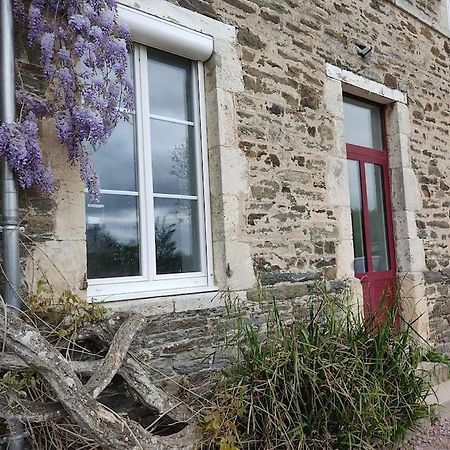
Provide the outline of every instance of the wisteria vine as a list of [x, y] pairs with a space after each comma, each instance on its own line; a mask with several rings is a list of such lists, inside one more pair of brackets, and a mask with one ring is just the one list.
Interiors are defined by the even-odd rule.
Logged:
[[118, 121], [126, 118], [124, 111], [131, 109], [133, 105], [133, 85], [127, 73], [129, 34], [128, 30], [118, 22], [116, 0], [14, 0], [13, 4], [16, 26], [25, 32], [28, 45], [39, 53], [42, 70], [46, 85], [45, 95], [40, 97], [21, 88], [16, 94], [19, 110], [17, 121], [11, 124], [0, 123], [0, 158], [6, 158], [16, 174], [20, 187], [25, 188], [36, 186], [50, 194], [54, 188], [50, 169], [44, 166], [38, 134], [40, 120], [45, 117], [54, 117], [58, 140], [67, 147], [69, 161], [73, 164], [79, 164], [81, 176], [94, 202], [99, 194], [99, 181], [92, 164], [89, 148], [97, 148], [105, 143]]

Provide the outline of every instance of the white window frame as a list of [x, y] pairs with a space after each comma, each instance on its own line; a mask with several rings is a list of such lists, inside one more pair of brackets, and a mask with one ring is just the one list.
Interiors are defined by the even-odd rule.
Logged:
[[[119, 6], [119, 14], [130, 26], [133, 38], [136, 43], [134, 54], [134, 72], [136, 91], [136, 108], [135, 115], [138, 187], [139, 205], [140, 267], [142, 276], [89, 279], [88, 297], [95, 300], [112, 301], [153, 297], [186, 293], [206, 292], [216, 290], [213, 279], [211, 223], [206, 130], [205, 94], [203, 61], [212, 54], [212, 38], [206, 35], [154, 17], [128, 7]], [[194, 110], [194, 135], [196, 162], [196, 169], [199, 234], [199, 244], [201, 256], [201, 271], [189, 273], [156, 275], [156, 259], [153, 200], [151, 151], [145, 150], [151, 148], [150, 121], [144, 119], [149, 117], [156, 118], [150, 114], [148, 100], [148, 83], [147, 46], [188, 58], [192, 61]], [[189, 51], [186, 56], [186, 39], [190, 42]], [[161, 35], [171, 38], [163, 41]], [[119, 190], [109, 192], [120, 194]], [[164, 194], [165, 199], [172, 196]]]

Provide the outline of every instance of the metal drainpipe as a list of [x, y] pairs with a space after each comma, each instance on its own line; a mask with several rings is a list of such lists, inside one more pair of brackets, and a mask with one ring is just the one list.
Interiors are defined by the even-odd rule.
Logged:
[[[3, 221], [2, 226], [2, 242], [3, 268], [6, 278], [4, 286], [4, 298], [9, 307], [9, 313], [19, 314], [21, 305], [19, 294], [21, 272], [20, 267], [19, 240], [18, 190], [17, 183], [8, 162], [4, 161], [1, 168], [1, 192]], [[13, 123], [15, 119], [15, 75], [14, 30], [12, 0], [0, 0], [0, 122], [5, 123]], [[24, 446], [24, 425], [19, 421], [11, 421], [9, 425], [11, 430], [8, 443], [8, 450], [22, 450]]]

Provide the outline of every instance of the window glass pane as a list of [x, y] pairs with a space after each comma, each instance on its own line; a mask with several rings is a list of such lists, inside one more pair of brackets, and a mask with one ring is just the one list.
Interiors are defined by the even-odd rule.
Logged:
[[154, 119], [151, 119], [151, 126], [152, 157], [153, 171], [153, 187], [155, 193], [186, 195], [196, 195], [195, 149], [193, 139], [193, 127]]
[[88, 262], [88, 278], [94, 279], [98, 278], [131, 276], [140, 275], [139, 240], [138, 207], [138, 198], [133, 196], [102, 194], [101, 203], [92, 205], [88, 203], [88, 194], [86, 198], [87, 240]]
[[352, 98], [344, 97], [344, 122], [345, 138], [347, 143], [379, 150], [383, 150], [382, 139], [381, 112], [378, 106], [366, 103]]
[[350, 187], [350, 200], [352, 224], [353, 236], [354, 258], [354, 269], [355, 273], [363, 273], [367, 271], [363, 227], [363, 219], [362, 202], [359, 161], [348, 160], [349, 185]]
[[128, 122], [120, 121], [106, 144], [93, 153], [92, 157], [95, 169], [99, 177], [101, 189], [108, 189], [132, 191], [137, 191], [137, 157], [136, 153], [134, 115], [129, 115], [130, 120]]
[[199, 250], [198, 213], [198, 206], [196, 200], [184, 200], [178, 199], [154, 198], [155, 212], [155, 230], [156, 252], [156, 260], [157, 274], [196, 272], [201, 270], [201, 264]]
[[149, 90], [150, 94], [150, 113], [171, 118], [191, 121], [193, 120], [192, 107], [192, 76], [191, 61], [183, 58], [158, 51], [152, 49], [148, 49]]
[[383, 184], [382, 167], [371, 163], [365, 163], [366, 174], [367, 196], [369, 216], [371, 237], [372, 265], [375, 272], [389, 270], [388, 244], [387, 237], [385, 211], [383, 188]]

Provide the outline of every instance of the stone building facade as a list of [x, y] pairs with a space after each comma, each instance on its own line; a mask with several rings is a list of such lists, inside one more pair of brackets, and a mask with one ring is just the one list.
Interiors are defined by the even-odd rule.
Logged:
[[[213, 48], [200, 73], [203, 88], [203, 148], [207, 162], [205, 231], [208, 241], [208, 283], [197, 288], [156, 290], [152, 293], [97, 296], [89, 284], [87, 270], [85, 193], [76, 168], [70, 168], [54, 136], [51, 123], [42, 124], [42, 139], [55, 173], [58, 188], [50, 201], [31, 191], [22, 194], [26, 279], [29, 287], [45, 276], [58, 290], [70, 289], [108, 302], [112, 308], [137, 310], [161, 318], [142, 334], [154, 363], [166, 371], [182, 374], [210, 368], [214, 363], [215, 338], [214, 329], [225, 313], [221, 292], [228, 289], [251, 302], [256, 300], [261, 286], [293, 305], [308, 293], [308, 287], [315, 279], [349, 280], [359, 297], [362, 291], [354, 272], [354, 251], [344, 119], [343, 95], [348, 94], [377, 103], [384, 112], [386, 149], [388, 156], [396, 269], [404, 289], [404, 313], [414, 320], [418, 333], [444, 351], [450, 353], [450, 157], [448, 151], [450, 124], [450, 22], [446, 0], [306, 0], [122, 0], [122, 4], [148, 18], [210, 38]], [[363, 48], [371, 49], [365, 57], [360, 54]]]

